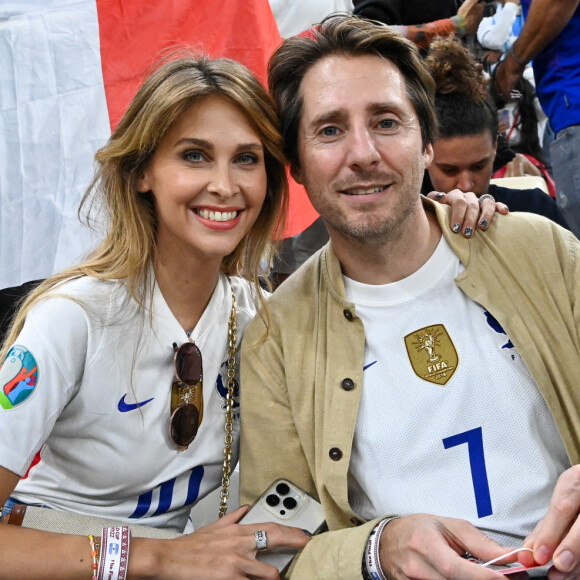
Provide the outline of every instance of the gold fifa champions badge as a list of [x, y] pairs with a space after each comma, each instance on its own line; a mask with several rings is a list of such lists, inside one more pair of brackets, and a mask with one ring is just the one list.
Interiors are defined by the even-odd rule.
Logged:
[[440, 324], [436, 324], [420, 329], [409, 334], [404, 338], [406, 348], [411, 364], [416, 375], [429, 382], [440, 385], [445, 385], [453, 375], [458, 365], [458, 355], [453, 343], [444, 326]]

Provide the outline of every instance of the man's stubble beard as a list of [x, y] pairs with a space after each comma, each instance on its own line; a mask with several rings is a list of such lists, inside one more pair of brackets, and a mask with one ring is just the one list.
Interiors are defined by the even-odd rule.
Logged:
[[364, 245], [382, 246], [401, 237], [408, 226], [409, 219], [413, 213], [417, 203], [420, 203], [420, 195], [415, 198], [407, 197], [394, 209], [394, 213], [386, 219], [382, 219], [372, 214], [372, 205], [361, 205], [359, 210], [361, 214], [366, 210], [370, 215], [358, 215], [362, 219], [352, 220], [336, 207], [324, 208], [320, 214], [329, 229], [359, 244]]

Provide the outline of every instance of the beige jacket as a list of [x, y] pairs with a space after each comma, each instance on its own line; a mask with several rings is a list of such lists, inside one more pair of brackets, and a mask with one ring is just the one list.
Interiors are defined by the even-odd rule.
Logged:
[[[340, 265], [330, 243], [314, 256], [273, 294], [269, 301], [270, 329], [264, 341], [264, 321], [258, 317], [247, 328], [242, 349], [241, 384], [241, 501], [252, 502], [276, 477], [287, 477], [321, 500], [331, 532], [313, 538], [297, 560], [291, 575], [293, 579], [360, 579], [363, 550], [374, 522], [363, 523], [348, 505], [347, 476], [363, 376], [364, 330], [353, 304], [346, 301]], [[435, 211], [445, 237], [466, 268], [456, 281], [459, 287], [497, 319], [527, 364], [555, 419], [572, 464], [580, 462], [580, 243], [571, 233], [535, 214], [516, 214], [496, 218], [486, 233], [477, 232], [470, 241], [450, 232], [448, 207], [424, 200], [429, 211]]]

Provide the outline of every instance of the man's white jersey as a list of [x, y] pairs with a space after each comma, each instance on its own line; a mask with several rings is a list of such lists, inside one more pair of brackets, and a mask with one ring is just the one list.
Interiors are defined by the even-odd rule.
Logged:
[[366, 342], [363, 387], [350, 466], [349, 493], [353, 511], [368, 519], [389, 514], [429, 513], [465, 519], [507, 545], [512, 545], [528, 535], [545, 513], [558, 475], [570, 465], [553, 419], [524, 362], [494, 316], [466, 296], [453, 281], [464, 269], [443, 236], [434, 254], [421, 269], [398, 283], [372, 287], [345, 278], [347, 298], [353, 302], [365, 328]]

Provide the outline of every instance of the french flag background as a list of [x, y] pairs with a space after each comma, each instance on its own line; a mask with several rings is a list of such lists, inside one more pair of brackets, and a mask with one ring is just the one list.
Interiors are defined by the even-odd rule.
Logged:
[[[267, 59], [282, 40], [267, 0], [3, 0], [0, 4], [0, 289], [45, 277], [81, 259], [99, 242], [99, 235], [80, 223], [77, 214], [79, 203], [92, 177], [94, 154], [107, 140], [146, 74], [164, 49], [186, 45], [204, 51], [213, 57], [224, 56], [238, 60], [253, 70], [265, 85]], [[310, 225], [317, 216], [302, 188], [291, 183], [290, 215], [284, 237], [296, 235]]]

